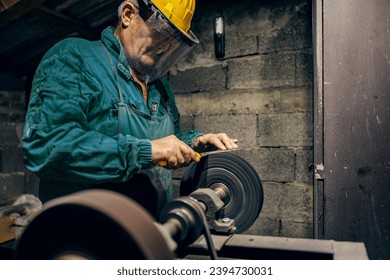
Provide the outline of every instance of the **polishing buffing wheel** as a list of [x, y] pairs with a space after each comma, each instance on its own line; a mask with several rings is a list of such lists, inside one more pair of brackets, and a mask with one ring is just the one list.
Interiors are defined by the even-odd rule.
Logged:
[[225, 202], [225, 206], [221, 210], [218, 218], [222, 219], [227, 218], [234, 219], [236, 228], [235, 233], [241, 233], [248, 229], [256, 220], [261, 210], [263, 203], [263, 187], [259, 176], [252, 166], [245, 160], [237, 155], [232, 153], [215, 153], [202, 157], [199, 163], [193, 163], [188, 166], [182, 177], [180, 187], [180, 196], [186, 196], [199, 188], [212, 188], [220, 183], [227, 187], [229, 194], [228, 198]]

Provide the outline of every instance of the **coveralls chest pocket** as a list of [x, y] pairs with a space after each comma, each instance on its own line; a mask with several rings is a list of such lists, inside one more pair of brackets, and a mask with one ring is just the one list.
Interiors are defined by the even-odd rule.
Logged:
[[139, 110], [133, 106], [131, 106], [121, 101], [118, 105], [118, 133], [129, 134], [137, 138], [142, 139], [146, 139], [153, 140], [161, 138], [170, 135], [174, 134], [174, 127], [171, 115], [169, 108], [169, 104], [167, 109], [168, 113], [163, 116], [153, 116]]

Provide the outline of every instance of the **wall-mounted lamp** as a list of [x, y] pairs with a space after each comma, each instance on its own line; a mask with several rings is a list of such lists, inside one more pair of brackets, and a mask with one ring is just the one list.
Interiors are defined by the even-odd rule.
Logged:
[[222, 16], [218, 16], [215, 18], [214, 25], [214, 36], [215, 52], [216, 58], [220, 59], [224, 57], [225, 55], [225, 28], [224, 17]]

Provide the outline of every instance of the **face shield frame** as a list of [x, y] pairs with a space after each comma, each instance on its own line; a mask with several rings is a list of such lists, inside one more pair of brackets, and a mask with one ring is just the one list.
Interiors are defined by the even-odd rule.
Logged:
[[[191, 30], [191, 29], [188, 30], [188, 34], [182, 31], [173, 24], [150, 0], [141, 0], [140, 2], [139, 0], [140, 6], [138, 7], [140, 12], [141, 13], [146, 17], [143, 19], [147, 20], [154, 12], [158, 11], [165, 20], [173, 29], [178, 30], [182, 35], [183, 33], [184, 37], [189, 39], [188, 43], [191, 44], [198, 44], [199, 42], [198, 38], [195, 35]], [[151, 12], [149, 13], [144, 12], [147, 10]]]
[[144, 64], [138, 57], [128, 57], [128, 61], [130, 68], [136, 71], [136, 75], [144, 81], [151, 82], [163, 76], [168, 72], [170, 68], [186, 55], [195, 46], [199, 44], [199, 40], [191, 30], [188, 30], [188, 34], [184, 33], [173, 25], [163, 14], [160, 10], [153, 5], [151, 1], [141, 0], [138, 9], [144, 23], [137, 32], [138, 34], [131, 39], [137, 40], [137, 35], [139, 39], [147, 37], [152, 38], [153, 44], [144, 51], [143, 54], [149, 56], [154, 62], [148, 65]]

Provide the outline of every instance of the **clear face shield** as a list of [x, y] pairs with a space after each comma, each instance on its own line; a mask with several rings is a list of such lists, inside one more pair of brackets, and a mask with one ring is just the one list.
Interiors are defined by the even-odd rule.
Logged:
[[169, 22], [160, 11], [153, 7], [150, 10], [153, 12], [144, 23], [131, 38], [133, 51], [126, 57], [130, 67], [140, 79], [147, 82], [151, 82], [165, 75], [173, 65], [177, 63], [184, 56], [199, 42], [195, 35], [190, 31], [188, 36], [172, 25]]

